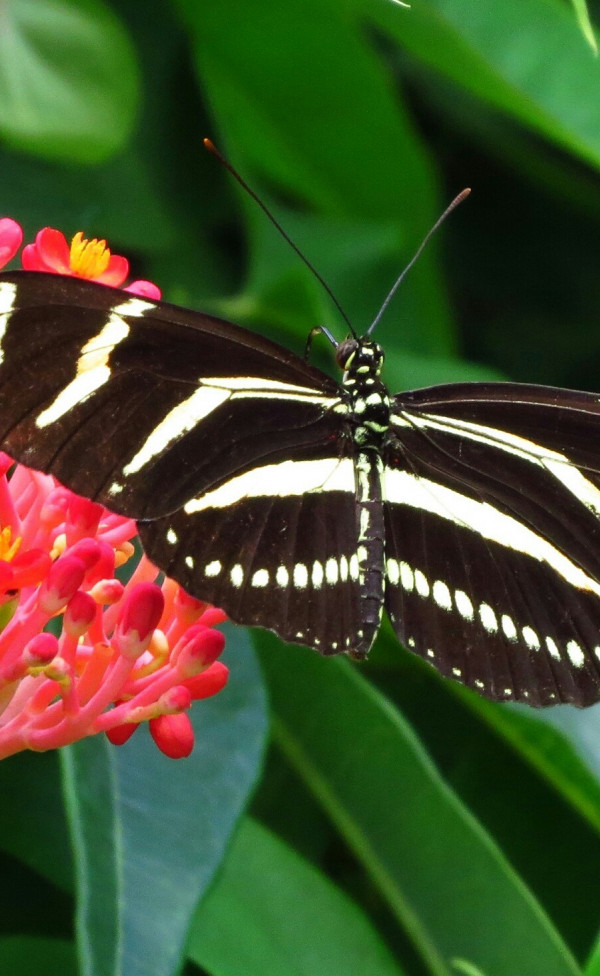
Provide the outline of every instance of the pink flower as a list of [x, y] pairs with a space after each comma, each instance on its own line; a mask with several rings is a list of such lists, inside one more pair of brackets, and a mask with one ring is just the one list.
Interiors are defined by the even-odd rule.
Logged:
[[7, 264], [14, 257], [22, 243], [23, 235], [22, 229], [15, 221], [10, 218], [0, 218], [0, 268]]
[[0, 452], [0, 759], [28, 748], [39, 751], [55, 748], [103, 731], [115, 745], [126, 741], [142, 721], [148, 720], [154, 741], [165, 754], [176, 759], [188, 755], [193, 747], [193, 730], [186, 712], [194, 701], [217, 693], [226, 684], [228, 669], [217, 660], [224, 646], [224, 636], [212, 628], [225, 619], [223, 612], [192, 599], [169, 578], [158, 586], [156, 568], [143, 556], [127, 585], [117, 579], [114, 571], [132, 556], [136, 524], [66, 490], [52, 478], [17, 465], [8, 479], [12, 460]]
[[[22, 253], [22, 265], [25, 270], [46, 272], [85, 278], [118, 288], [122, 287], [129, 271], [129, 263], [125, 257], [112, 254], [105, 241], [94, 238], [90, 240], [85, 239], [82, 232], [77, 232], [69, 245], [63, 233], [53, 228], [46, 227], [39, 231], [34, 244], [27, 244]], [[123, 290], [155, 300], [160, 299], [161, 293], [157, 286], [148, 281], [136, 280]]]

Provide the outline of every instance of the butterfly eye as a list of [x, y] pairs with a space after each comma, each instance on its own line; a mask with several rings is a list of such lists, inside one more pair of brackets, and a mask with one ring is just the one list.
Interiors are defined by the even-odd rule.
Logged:
[[357, 340], [352, 337], [348, 337], [337, 346], [335, 357], [338, 365], [344, 371], [350, 369], [359, 346]]

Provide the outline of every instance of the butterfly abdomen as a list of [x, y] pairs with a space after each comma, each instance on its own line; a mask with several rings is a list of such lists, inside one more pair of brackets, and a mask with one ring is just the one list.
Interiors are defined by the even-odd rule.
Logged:
[[385, 581], [384, 569], [385, 559], [384, 525], [382, 502], [382, 461], [378, 450], [368, 448], [359, 452], [355, 458], [357, 541], [357, 552], [360, 586], [360, 605], [361, 628], [358, 633], [359, 642], [349, 651], [354, 658], [365, 658], [372, 645], [380, 625], [384, 601]]
[[382, 466], [381, 451], [390, 423], [391, 402], [387, 389], [379, 377], [384, 356], [379, 346], [369, 340], [358, 340], [343, 363], [345, 370], [343, 383], [355, 452], [354, 456], [356, 500], [357, 553], [361, 593], [360, 598], [361, 627], [358, 633], [358, 643], [349, 651], [353, 657], [362, 658], [368, 654], [380, 625], [384, 601], [385, 583], [385, 538], [382, 502]]

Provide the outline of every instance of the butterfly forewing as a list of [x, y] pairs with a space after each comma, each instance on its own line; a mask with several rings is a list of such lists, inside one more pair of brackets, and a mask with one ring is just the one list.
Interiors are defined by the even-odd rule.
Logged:
[[[191, 497], [216, 484], [259, 457], [292, 449], [295, 444], [321, 443], [332, 431], [319, 426], [329, 407], [339, 402], [336, 383], [278, 346], [222, 321], [161, 303], [153, 303], [101, 285], [53, 275], [13, 275], [0, 279], [0, 439], [6, 452], [29, 465], [51, 473], [74, 490], [134, 518], [152, 518], [175, 511]], [[34, 278], [35, 288], [25, 287]]]

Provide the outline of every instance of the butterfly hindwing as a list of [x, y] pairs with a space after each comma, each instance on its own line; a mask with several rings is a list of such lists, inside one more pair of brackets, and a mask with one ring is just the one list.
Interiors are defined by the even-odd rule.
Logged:
[[257, 465], [190, 502], [172, 516], [153, 522], [143, 522], [139, 525], [142, 542], [149, 557], [190, 591], [223, 608], [235, 622], [271, 628], [287, 641], [311, 645], [325, 655], [353, 650], [360, 645], [361, 615], [361, 595], [356, 548], [357, 531], [353, 458], [303, 450], [284, 460]]
[[[470, 386], [443, 387], [396, 397], [395, 423], [386, 460], [386, 542], [388, 565], [387, 608], [399, 638], [446, 674], [495, 699], [516, 699], [542, 706], [564, 700], [586, 705], [600, 697], [600, 478], [594, 441], [598, 404], [595, 395], [504, 384], [485, 388]], [[575, 454], [583, 470], [569, 463]]]

